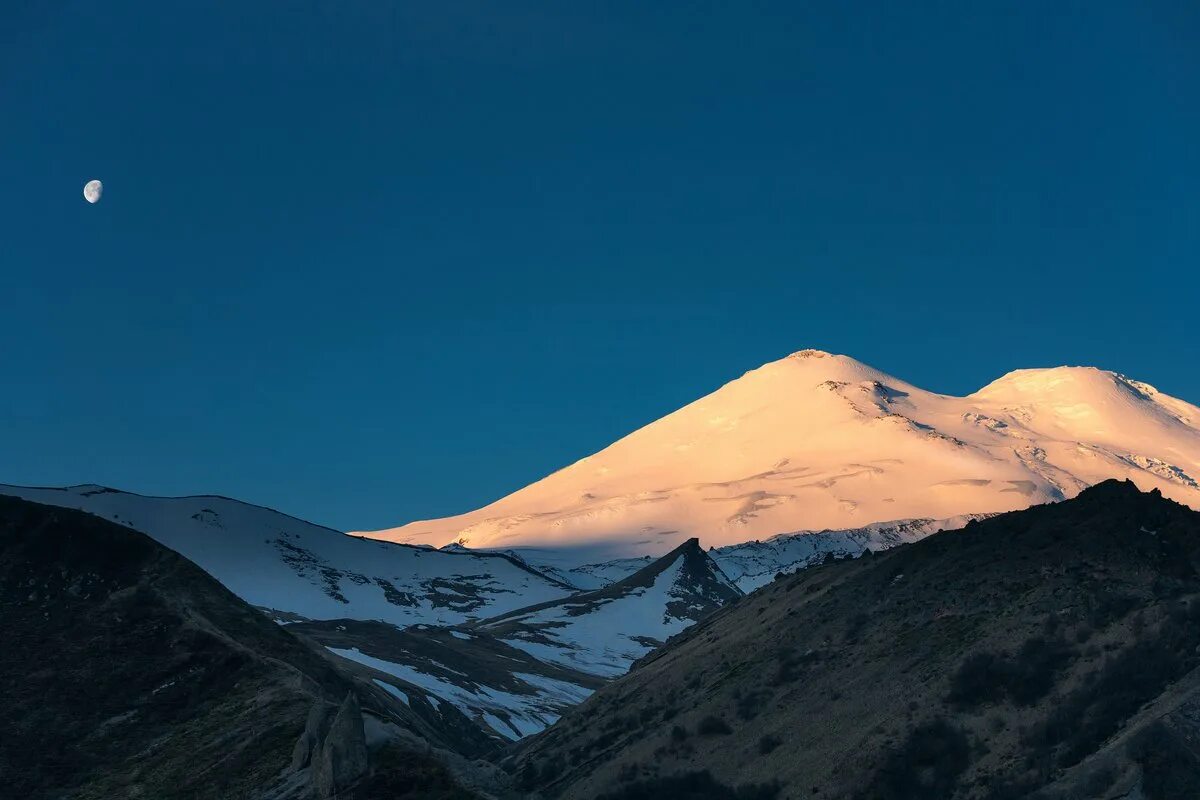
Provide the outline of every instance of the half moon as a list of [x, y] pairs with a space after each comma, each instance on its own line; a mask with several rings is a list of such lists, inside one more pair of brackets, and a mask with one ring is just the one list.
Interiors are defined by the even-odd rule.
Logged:
[[93, 179], [87, 182], [83, 189], [83, 196], [88, 203], [94, 204], [100, 200], [103, 189], [102, 181]]

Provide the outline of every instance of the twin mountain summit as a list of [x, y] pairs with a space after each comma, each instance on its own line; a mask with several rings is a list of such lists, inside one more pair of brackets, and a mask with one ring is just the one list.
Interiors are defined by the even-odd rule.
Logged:
[[483, 508], [457, 516], [347, 535], [261, 507], [221, 497], [150, 498], [96, 485], [57, 489], [0, 486], [0, 597], [7, 643], [0, 651], [0, 787], [13, 798], [655, 798], [1048, 798], [1200, 798], [1200, 443], [1200, 408], [1117, 373], [1082, 367], [1018, 370], [963, 398], [929, 392], [846, 357], [807, 349], [761, 367], [592, 455]]

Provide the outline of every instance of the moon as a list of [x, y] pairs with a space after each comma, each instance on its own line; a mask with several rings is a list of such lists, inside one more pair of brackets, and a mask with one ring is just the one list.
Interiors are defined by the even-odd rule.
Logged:
[[95, 204], [100, 200], [103, 190], [103, 183], [99, 180], [94, 179], [87, 182], [83, 189], [83, 196], [88, 203]]

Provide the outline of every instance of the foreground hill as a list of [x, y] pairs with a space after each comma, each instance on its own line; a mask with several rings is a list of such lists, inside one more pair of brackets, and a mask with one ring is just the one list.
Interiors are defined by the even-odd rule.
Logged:
[[1012, 372], [966, 398], [932, 393], [844, 356], [808, 350], [758, 368], [707, 396], [631, 434], [612, 445], [486, 507], [457, 517], [419, 522], [366, 535], [381, 539], [441, 546], [458, 539], [472, 548], [581, 548], [580, 563], [666, 552], [690, 536], [719, 547], [801, 530], [852, 529], [884, 521], [942, 520], [960, 515], [1002, 512], [1074, 496], [1083, 488], [1110, 477], [1124, 478], [1200, 509], [1200, 409], [1135, 380], [1099, 369], [1066, 367]]
[[528, 788], [567, 798], [728, 797], [737, 785], [745, 798], [989, 798], [1180, 798], [1200, 795], [1200, 514], [1128, 483], [1109, 481], [1087, 490], [1073, 500], [1002, 515], [879, 554], [817, 566], [780, 579], [685, 631], [539, 736], [526, 740], [509, 765]]
[[344, 800], [405, 797], [470, 798], [428, 753], [450, 745], [389, 694], [340, 672], [334, 664], [229, 592], [196, 566], [142, 534], [86, 514], [0, 496], [0, 617], [4, 624], [4, 646], [0, 648], [0, 782], [5, 797], [38, 798], [324, 798], [336, 795]]

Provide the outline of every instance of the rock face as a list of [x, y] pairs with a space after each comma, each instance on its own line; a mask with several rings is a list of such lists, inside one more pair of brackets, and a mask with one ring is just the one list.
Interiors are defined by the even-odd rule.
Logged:
[[313, 754], [319, 749], [334, 712], [333, 705], [318, 699], [309, 711], [304, 731], [294, 747], [291, 766], [293, 770], [298, 770], [308, 767], [312, 764]]
[[[369, 764], [362, 714], [356, 695], [352, 692], [347, 694], [325, 733], [319, 748], [312, 751], [312, 783], [316, 797], [322, 800], [336, 796], [338, 792], [350, 786], [367, 773]], [[309, 736], [307, 727], [304, 736]]]

